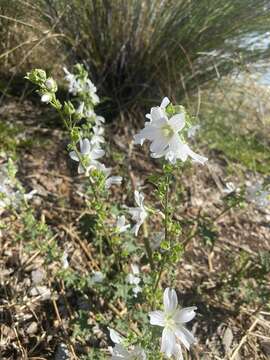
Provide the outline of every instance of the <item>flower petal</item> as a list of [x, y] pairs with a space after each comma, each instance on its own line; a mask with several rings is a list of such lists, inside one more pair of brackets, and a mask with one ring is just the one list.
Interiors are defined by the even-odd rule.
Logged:
[[164, 312], [160, 311], [154, 311], [149, 313], [150, 319], [150, 323], [151, 325], [155, 325], [164, 327], [165, 323], [165, 317]]
[[150, 111], [151, 119], [154, 125], [155, 124], [160, 123], [160, 119], [166, 117], [166, 113], [165, 112], [162, 108], [158, 107], [155, 107], [151, 108], [151, 113]]
[[85, 170], [82, 164], [80, 163], [78, 167], [78, 172], [79, 174], [83, 174], [85, 171]]
[[80, 148], [81, 152], [83, 155], [88, 154], [89, 154], [91, 146], [90, 147], [90, 143], [89, 139], [82, 139], [84, 140], [80, 141]]
[[170, 104], [170, 101], [168, 97], [164, 97], [161, 103], [160, 107], [164, 109]]
[[102, 158], [100, 157], [104, 156], [105, 152], [104, 150], [97, 148], [98, 149], [94, 149], [92, 150], [90, 155], [92, 159], [95, 159], [93, 160], [97, 159]]
[[187, 152], [190, 157], [191, 157], [194, 162], [197, 162], [203, 164], [209, 159], [205, 157], [198, 154], [194, 152], [186, 145], [187, 147]]
[[76, 152], [75, 151], [71, 151], [69, 154], [69, 155], [72, 160], [79, 161], [79, 158]]
[[185, 115], [184, 113], [180, 113], [173, 116], [168, 120], [169, 124], [173, 129], [176, 132], [178, 132], [184, 128], [185, 124]]
[[196, 340], [192, 333], [184, 327], [182, 326], [174, 330], [176, 335], [186, 348], [189, 350], [191, 344], [193, 344]]
[[191, 321], [196, 315], [195, 310], [197, 310], [197, 307], [194, 306], [192, 307], [183, 308], [183, 309], [177, 311], [174, 317], [175, 321], [181, 323], [185, 323]]
[[173, 350], [173, 354], [175, 358], [175, 360], [183, 360], [183, 356], [182, 351], [180, 344], [178, 344], [176, 343], [174, 348]]
[[162, 334], [161, 352], [165, 353], [166, 356], [171, 357], [175, 348], [176, 343], [176, 339], [175, 335], [173, 331], [167, 328], [164, 328]]
[[116, 331], [115, 330], [108, 327], [109, 332], [111, 340], [116, 344], [120, 344], [121, 343], [123, 339], [121, 335]]
[[144, 195], [138, 191], [136, 190], [135, 189], [134, 195], [136, 204], [140, 207], [143, 207]]
[[174, 289], [166, 288], [164, 292], [163, 300], [165, 312], [168, 313], [174, 312], [176, 310], [178, 303], [177, 295]]
[[168, 146], [169, 142], [168, 138], [160, 134], [157, 138], [155, 138], [150, 146], [150, 151], [154, 153], [159, 153], [161, 152]]

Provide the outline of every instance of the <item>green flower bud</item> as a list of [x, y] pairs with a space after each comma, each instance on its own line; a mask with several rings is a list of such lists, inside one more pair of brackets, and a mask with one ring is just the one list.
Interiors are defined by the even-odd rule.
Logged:
[[47, 78], [46, 72], [44, 70], [40, 69], [34, 69], [30, 72], [28, 72], [25, 78], [27, 79], [33, 83], [39, 85], [43, 85]]
[[63, 110], [65, 115], [66, 115], [70, 116], [74, 114], [76, 110], [75, 109], [73, 104], [69, 101], [64, 103], [64, 108]]

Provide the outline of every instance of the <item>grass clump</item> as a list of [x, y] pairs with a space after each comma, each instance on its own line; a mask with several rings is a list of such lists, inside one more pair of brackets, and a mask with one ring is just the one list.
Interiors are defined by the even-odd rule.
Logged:
[[249, 50], [240, 45], [239, 38], [252, 32], [262, 33], [269, 22], [269, 7], [266, 0], [210, 0], [191, 0], [166, 0], [161, 2], [157, 0], [131, 1], [116, 0], [112, 1], [102, 0], [94, 1], [77, 0], [63, 1], [53, 0], [49, 2], [40, 0], [39, 3], [43, 10], [45, 22], [52, 26], [56, 24], [56, 30], [65, 35], [62, 39], [73, 60], [83, 62], [88, 68], [91, 77], [102, 95], [109, 98], [107, 102], [108, 108], [114, 113], [129, 110], [133, 118], [136, 113], [138, 106], [142, 108], [154, 103], [165, 94], [172, 97], [183, 98], [186, 93], [195, 89], [200, 85], [219, 75], [226, 73], [243, 61], [255, 61], [264, 56], [269, 55], [268, 49]]
[[[227, 78], [222, 81], [213, 83], [207, 90], [203, 90], [202, 95], [202, 100], [200, 108], [200, 123], [202, 126], [201, 137], [201, 141], [207, 144], [210, 150], [220, 154], [221, 157], [225, 158], [227, 165], [233, 169], [233, 164], [240, 164], [245, 172], [246, 168], [254, 173], [258, 172], [264, 174], [268, 174], [270, 168], [269, 141], [269, 130], [270, 124], [269, 119], [270, 109], [268, 105], [269, 92], [267, 88], [259, 85], [255, 82], [247, 78], [243, 81], [231, 78]], [[198, 99], [195, 99], [195, 104], [194, 108], [196, 108]]]

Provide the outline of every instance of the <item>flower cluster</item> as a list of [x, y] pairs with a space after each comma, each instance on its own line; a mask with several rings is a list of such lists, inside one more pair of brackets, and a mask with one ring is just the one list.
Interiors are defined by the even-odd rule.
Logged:
[[140, 272], [139, 268], [137, 264], [131, 264], [131, 268], [132, 272], [127, 275], [127, 282], [131, 285], [133, 285], [132, 292], [133, 292], [135, 297], [137, 297], [138, 293], [142, 291], [141, 285], [140, 287], [139, 285], [141, 281], [141, 280], [139, 276]]
[[66, 67], [63, 68], [65, 75], [65, 79], [69, 85], [69, 91], [72, 95], [77, 97], [79, 104], [77, 111], [79, 114], [87, 119], [91, 119], [96, 117], [94, 110], [94, 106], [98, 104], [101, 101], [96, 93], [97, 89], [88, 76], [88, 73], [81, 64], [76, 64], [74, 67], [74, 73], [69, 72]]
[[140, 228], [143, 223], [147, 217], [147, 212], [144, 205], [144, 195], [138, 191], [136, 190], [135, 189], [134, 198], [135, 196], [135, 201], [137, 205], [137, 207], [132, 207], [128, 208], [128, 211], [131, 216], [132, 216], [132, 220], [135, 221], [135, 224], [131, 230], [135, 235], [136, 236], [137, 236]]

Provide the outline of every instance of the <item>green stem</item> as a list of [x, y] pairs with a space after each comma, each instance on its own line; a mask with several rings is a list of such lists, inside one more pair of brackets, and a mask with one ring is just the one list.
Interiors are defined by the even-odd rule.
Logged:
[[[114, 254], [113, 248], [110, 237], [105, 226], [104, 225], [99, 213], [97, 213], [99, 222], [102, 224], [102, 229], [108, 244], [111, 249], [111, 250]], [[90, 186], [96, 202], [100, 204], [100, 200], [93, 183], [91, 177], [89, 176], [88, 178]], [[84, 164], [81, 155], [77, 149], [76, 144], [72, 141], [72, 145], [77, 156], [84, 169], [85, 172], [87, 172], [87, 168]], [[60, 116], [65, 126], [68, 131], [72, 131], [61, 111], [61, 109], [57, 109], [58, 113]], [[103, 254], [102, 237], [100, 237], [100, 246], [99, 244], [100, 250], [100, 254]], [[102, 261], [102, 256], [101, 259]]]
[[155, 265], [154, 265], [152, 249], [149, 240], [149, 236], [147, 226], [147, 225], [144, 221], [143, 226], [143, 231], [144, 235], [143, 239], [146, 252], [150, 265], [152, 272], [155, 268]]
[[[170, 176], [166, 174], [166, 181], [165, 200], [164, 208], [165, 218], [164, 223], [165, 229], [165, 233], [164, 240], [166, 244], [169, 240], [169, 249], [166, 251], [170, 251], [171, 245], [171, 240], [169, 236], [168, 226], [169, 218], [169, 205], [169, 198], [170, 180]], [[153, 297], [155, 300], [155, 295], [164, 269], [166, 262], [167, 256], [167, 252], [163, 257], [161, 262], [159, 271], [157, 275], [155, 284], [153, 290]]]

